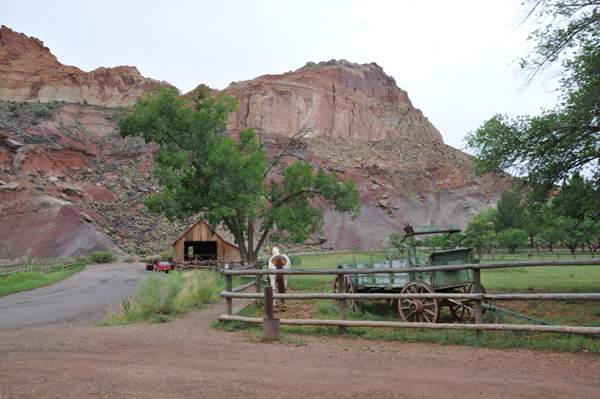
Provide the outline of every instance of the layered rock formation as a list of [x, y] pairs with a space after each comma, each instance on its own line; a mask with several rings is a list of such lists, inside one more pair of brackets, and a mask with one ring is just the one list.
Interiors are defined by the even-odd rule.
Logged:
[[[142, 77], [133, 67], [103, 68], [89, 73], [61, 64], [40, 41], [1, 27], [0, 32], [0, 238], [0, 260], [28, 255], [45, 257], [75, 255], [103, 248], [131, 253], [156, 252], [167, 248], [185, 227], [185, 222], [169, 223], [160, 216], [149, 213], [143, 204], [147, 194], [160, 190], [152, 175], [154, 148], [137, 139], [121, 139], [116, 128], [117, 107], [130, 105], [142, 94], [162, 83]], [[445, 144], [439, 132], [411, 102], [407, 94], [376, 64], [355, 64], [344, 61], [331, 61], [317, 64], [311, 63], [295, 71], [279, 75], [265, 75], [249, 81], [234, 83], [221, 92], [236, 97], [240, 106], [230, 117], [228, 125], [232, 133], [247, 128], [257, 129], [270, 156], [278, 154], [298, 132], [305, 135], [294, 143], [294, 155], [286, 160], [305, 159], [357, 182], [362, 204], [362, 213], [356, 221], [326, 208], [323, 232], [310, 240], [328, 249], [374, 248], [387, 246], [389, 234], [400, 230], [406, 221], [414, 225], [457, 224], [463, 226], [480, 210], [495, 203], [511, 182], [505, 175], [474, 176], [469, 156]], [[275, 168], [274, 174], [282, 173], [282, 168]]]
[[124, 106], [131, 106], [141, 94], [151, 91], [158, 85], [169, 85], [166, 83], [143, 77], [135, 67], [123, 66], [112, 68], [99, 68], [90, 72], [85, 72], [76, 67], [63, 65], [39, 39], [15, 32], [3, 25], [0, 29], [0, 100], [9, 101], [39, 101], [43, 102], [60, 101], [117, 107]]
[[233, 83], [222, 92], [235, 97], [239, 100], [238, 110], [230, 116], [229, 127], [233, 129], [255, 128], [260, 132], [290, 136], [301, 131], [307, 131], [307, 138], [320, 136], [365, 141], [394, 140], [427, 143], [442, 143], [442, 136], [418, 109], [414, 108], [406, 92], [397, 87], [395, 80], [384, 73], [383, 69], [375, 63], [361, 65], [342, 60], [333, 60], [328, 62], [310, 63], [295, 71], [279, 75], [265, 75], [249, 81]]

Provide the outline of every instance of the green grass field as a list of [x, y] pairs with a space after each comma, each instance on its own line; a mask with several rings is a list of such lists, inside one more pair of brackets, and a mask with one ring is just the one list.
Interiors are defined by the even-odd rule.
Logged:
[[0, 297], [19, 292], [33, 289], [55, 283], [68, 277], [83, 269], [85, 265], [81, 264], [71, 267], [70, 269], [57, 271], [48, 273], [34, 272], [29, 272], [15, 273], [5, 277], [0, 277]]
[[[430, 342], [502, 348], [528, 348], [540, 350], [578, 351], [600, 352], [600, 339], [574, 335], [497, 332], [446, 331], [395, 329], [348, 328], [344, 334], [350, 337], [359, 337], [370, 339]], [[540, 267], [488, 270], [482, 272], [482, 282], [488, 292], [600, 292], [600, 266], [572, 266], [566, 267]], [[496, 305], [554, 324], [600, 326], [600, 306], [593, 302], [527, 301], [505, 302]], [[304, 269], [330, 269], [343, 262], [378, 260], [387, 258], [384, 252], [350, 252], [333, 254], [301, 255], [301, 264], [294, 267]], [[289, 301], [285, 318], [306, 318], [335, 319], [339, 317], [337, 305], [334, 301], [315, 300], [311, 301]], [[372, 301], [363, 304], [358, 312], [348, 312], [347, 319], [370, 320], [398, 320], [398, 312], [383, 301]], [[289, 289], [295, 291], [332, 292], [334, 276], [291, 276], [289, 280]], [[282, 332], [292, 334], [307, 334], [336, 335], [341, 334], [337, 328], [282, 326]], [[520, 319], [488, 312], [485, 317], [487, 322], [525, 323]], [[220, 328], [244, 329], [256, 332], [261, 328], [241, 323], [217, 324]], [[245, 309], [242, 314], [252, 316], [261, 316], [263, 311], [252, 306]], [[451, 322], [448, 311], [445, 307], [442, 313], [442, 321]]]

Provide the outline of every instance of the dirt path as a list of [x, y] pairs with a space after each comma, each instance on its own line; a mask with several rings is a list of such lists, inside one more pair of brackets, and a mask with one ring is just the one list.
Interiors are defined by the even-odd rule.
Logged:
[[384, 343], [351, 339], [302, 337], [303, 345], [261, 343], [247, 333], [217, 331], [209, 326], [222, 309], [222, 305], [215, 305], [164, 325], [137, 325], [117, 327], [72, 326], [65, 324], [36, 328], [0, 331], [0, 398], [137, 398], [341, 398], [433, 398], [437, 397], [454, 398], [484, 397], [489, 398], [600, 398], [600, 356], [588, 354], [567, 354], [535, 352], [519, 350], [494, 350], [430, 344]]

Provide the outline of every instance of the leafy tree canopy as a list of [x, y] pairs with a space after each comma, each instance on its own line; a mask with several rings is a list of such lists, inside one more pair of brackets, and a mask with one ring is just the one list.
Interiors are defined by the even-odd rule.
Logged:
[[498, 232], [510, 228], [515, 228], [520, 229], [525, 227], [527, 223], [527, 218], [524, 207], [521, 203], [521, 195], [515, 191], [507, 191], [502, 194], [497, 206], [497, 209], [495, 223], [495, 230]]
[[483, 251], [495, 245], [496, 233], [495, 229], [497, 217], [497, 210], [494, 208], [488, 208], [481, 212], [471, 220], [465, 232], [466, 235], [465, 244], [473, 247], [481, 258]]
[[526, 246], [528, 242], [528, 235], [526, 231], [521, 229], [509, 228], [498, 233], [497, 236], [498, 244], [505, 247], [509, 249], [509, 252], [514, 253], [517, 248]]
[[[282, 152], [271, 164], [255, 132], [251, 129], [241, 132], [238, 139], [231, 138], [226, 131], [227, 116], [237, 106], [231, 97], [212, 98], [206, 90], [199, 90], [194, 101], [185, 100], [176, 89], [162, 89], [151, 95], [139, 99], [131, 111], [124, 115], [119, 124], [122, 136], [142, 136], [147, 143], [158, 143], [158, 151], [155, 160], [155, 174], [163, 190], [149, 197], [146, 204], [152, 211], [164, 213], [170, 219], [186, 219], [199, 214], [214, 228], [221, 223], [234, 235], [244, 260], [255, 260], [268, 235], [275, 231], [293, 241], [302, 241], [321, 227], [324, 204], [330, 204], [339, 212], [359, 213], [359, 197], [354, 180], [341, 181], [336, 176], [303, 161], [295, 161], [285, 168], [282, 177], [271, 177], [269, 171], [287, 155]], [[315, 204], [315, 200], [320, 200], [320, 207]]]
[[530, 8], [530, 17], [546, 23], [530, 35], [530, 40], [535, 41], [535, 50], [521, 62], [521, 66], [533, 76], [549, 65], [560, 63], [563, 70], [560, 86], [561, 100], [555, 109], [547, 110], [537, 116], [520, 116], [513, 118], [499, 114], [494, 116], [466, 138], [467, 145], [478, 157], [477, 168], [479, 172], [494, 170], [504, 170], [524, 177], [529, 186], [533, 188], [532, 198], [540, 200], [546, 198], [556, 186], [576, 172], [583, 171], [598, 180], [598, 159], [600, 155], [600, 1], [556, 0], [534, 0], [525, 2]]

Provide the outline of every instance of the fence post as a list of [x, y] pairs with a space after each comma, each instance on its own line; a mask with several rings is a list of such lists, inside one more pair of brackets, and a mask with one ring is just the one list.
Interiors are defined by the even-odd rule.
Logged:
[[[339, 315], [339, 320], [345, 320], [346, 312], [346, 299], [338, 299]], [[345, 293], [347, 288], [346, 287], [346, 282], [344, 274], [338, 274], [338, 285], [337, 289], [338, 293]], [[340, 333], [345, 333], [345, 327], [341, 326], [340, 325], [339, 330]], [[341, 269], [341, 265], [337, 267]]]
[[[256, 293], [261, 293], [262, 291], [261, 284], [262, 276], [260, 275], [256, 275], [255, 277], [255, 281]], [[257, 266], [256, 266], [259, 270], [262, 269], [262, 264], [257, 264]], [[257, 299], [256, 301], [256, 305], [259, 306], [260, 304], [260, 299]]]
[[[473, 271], [473, 292], [478, 294], [482, 294], [481, 276], [481, 272], [479, 268], [475, 268]], [[476, 299], [473, 306], [474, 312], [475, 324], [481, 324], [482, 320], [482, 314], [481, 299]], [[477, 330], [477, 333], [480, 334], [481, 330]]]
[[275, 318], [274, 317], [273, 288], [269, 285], [264, 288], [265, 314], [263, 321], [263, 336], [265, 340], [272, 341], [279, 339], [279, 334], [280, 320]]
[[[226, 299], [226, 312], [229, 316], [233, 314], [233, 310], [232, 303], [233, 298], [229, 297], [227, 298]], [[226, 277], [226, 291], [228, 292], [232, 292], [233, 287], [232, 276], [233, 275], [227, 274]]]

